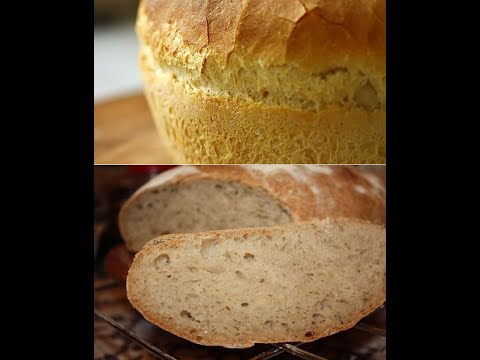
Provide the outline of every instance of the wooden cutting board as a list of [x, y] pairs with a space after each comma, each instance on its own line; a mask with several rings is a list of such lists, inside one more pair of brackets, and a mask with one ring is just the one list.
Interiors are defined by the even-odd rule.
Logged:
[[172, 160], [158, 135], [146, 101], [142, 93], [99, 104], [94, 106], [94, 164], [171, 164]]

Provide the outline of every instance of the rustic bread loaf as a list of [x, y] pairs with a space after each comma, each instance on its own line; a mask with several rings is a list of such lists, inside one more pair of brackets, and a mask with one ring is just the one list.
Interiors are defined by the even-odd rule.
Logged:
[[242, 166], [182, 166], [167, 171], [155, 177], [137, 191], [122, 207], [119, 217], [120, 231], [128, 249], [132, 251], [139, 251], [146, 242], [157, 236], [169, 233], [179, 233], [275, 225], [330, 216], [340, 216], [364, 219], [379, 224], [385, 224], [385, 186], [375, 175], [356, 167], [345, 166], [293, 165], [246, 165]]
[[343, 163], [385, 163], [386, 97], [386, 51], [385, 0], [338, 0], [334, 1], [306, 0], [216, 0], [142, 0], [137, 19], [137, 31], [141, 45], [140, 63], [145, 85], [145, 94], [158, 130], [178, 163], [212, 164], [237, 163]]
[[149, 321], [177, 335], [199, 344], [239, 348], [252, 346], [256, 343], [311, 341], [350, 328], [385, 301], [386, 278], [385, 227], [360, 220], [343, 218], [328, 218], [266, 228], [239, 229], [189, 234], [175, 234], [162, 236], [149, 242], [135, 257], [127, 277], [127, 294], [131, 303]]

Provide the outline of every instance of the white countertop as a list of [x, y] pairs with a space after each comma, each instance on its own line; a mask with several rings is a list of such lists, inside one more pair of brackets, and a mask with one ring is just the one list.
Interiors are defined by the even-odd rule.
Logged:
[[138, 67], [138, 44], [134, 28], [134, 22], [111, 26], [94, 28], [94, 102], [97, 103], [113, 98], [136, 92], [142, 92], [142, 84]]

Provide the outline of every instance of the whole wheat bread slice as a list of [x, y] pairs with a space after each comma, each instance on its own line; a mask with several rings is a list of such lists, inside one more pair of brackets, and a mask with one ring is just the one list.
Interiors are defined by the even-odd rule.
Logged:
[[328, 218], [267, 228], [239, 229], [188, 234], [171, 234], [153, 239], [136, 255], [127, 277], [127, 292], [130, 302], [149, 321], [177, 335], [199, 344], [238, 348], [249, 347], [257, 343], [311, 341], [351, 327], [385, 301], [386, 291], [385, 227], [360, 220], [340, 218]]

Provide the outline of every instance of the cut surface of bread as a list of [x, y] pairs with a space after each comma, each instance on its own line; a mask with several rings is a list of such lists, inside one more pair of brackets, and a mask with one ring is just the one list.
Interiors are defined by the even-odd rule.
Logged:
[[119, 216], [119, 226], [122, 237], [128, 249], [135, 252], [140, 251], [146, 242], [158, 236], [166, 234], [267, 226], [327, 217], [343, 217], [364, 219], [379, 224], [385, 224], [385, 186], [377, 176], [361, 169], [347, 166], [287, 165], [267, 165], [217, 166], [179, 166], [164, 172], [154, 177], [135, 192], [122, 207]]
[[129, 214], [125, 218], [124, 230], [126, 234], [125, 239], [132, 239], [126, 246], [135, 251], [139, 251], [147, 240], [162, 234], [207, 231], [207, 230], [265, 226], [269, 226], [291, 222], [290, 215], [275, 198], [262, 189], [254, 188], [239, 182], [225, 182], [221, 180], [207, 179], [199, 179], [177, 184], [168, 184], [156, 189], [140, 194], [134, 207], [129, 209]]
[[149, 321], [175, 334], [198, 344], [240, 348], [250, 347], [257, 343], [270, 343], [314, 340], [349, 328], [385, 302], [386, 290], [385, 228], [362, 220], [342, 218], [327, 218], [267, 228], [240, 229], [188, 234], [172, 234], [153, 239], [136, 255], [127, 277], [127, 295], [133, 306]]

